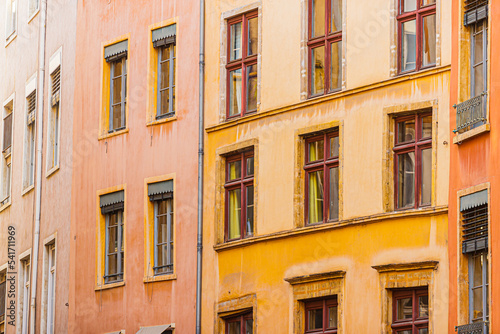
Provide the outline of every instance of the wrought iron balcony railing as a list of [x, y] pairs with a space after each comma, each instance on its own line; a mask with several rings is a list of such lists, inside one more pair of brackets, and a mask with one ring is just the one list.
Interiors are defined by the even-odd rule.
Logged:
[[473, 323], [465, 325], [455, 327], [455, 331], [459, 334], [488, 334], [489, 332], [488, 322], [476, 322], [478, 323]]
[[453, 131], [456, 133], [461, 133], [469, 130], [478, 126], [486, 123], [486, 102], [487, 94], [488, 93], [484, 92], [480, 95], [472, 98], [459, 104], [454, 106], [456, 109], [456, 129]]

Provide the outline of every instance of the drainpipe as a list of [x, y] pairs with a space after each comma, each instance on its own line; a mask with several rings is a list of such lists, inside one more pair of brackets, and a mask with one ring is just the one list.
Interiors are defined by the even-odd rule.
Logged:
[[47, 9], [47, 0], [41, 0], [40, 5], [39, 51], [38, 60], [39, 65], [38, 78], [37, 100], [36, 129], [36, 174], [35, 181], [36, 185], [35, 194], [35, 222], [33, 240], [33, 251], [31, 263], [32, 272], [30, 281], [31, 285], [30, 320], [30, 333], [35, 333], [36, 309], [37, 280], [39, 251], [40, 233], [41, 205], [42, 169], [43, 133], [43, 123], [44, 95], [45, 91], [44, 87], [45, 79], [45, 48]]
[[204, 0], [200, 0], [200, 13], [199, 22], [200, 26], [199, 39], [199, 120], [199, 136], [198, 159], [198, 221], [197, 244], [197, 265], [196, 300], [196, 334], [201, 334], [201, 315], [202, 293], [202, 260], [203, 238], [203, 199], [204, 153], [204, 92], [205, 44], [205, 5]]

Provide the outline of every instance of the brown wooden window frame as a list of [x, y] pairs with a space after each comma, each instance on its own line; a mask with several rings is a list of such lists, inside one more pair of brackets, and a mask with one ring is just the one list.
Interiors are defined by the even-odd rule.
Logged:
[[[411, 330], [413, 334], [419, 334], [419, 330], [422, 329], [429, 328], [429, 315], [426, 317], [420, 317], [419, 310], [418, 298], [424, 296], [430, 297], [429, 296], [427, 287], [419, 287], [421, 288], [409, 289], [393, 290], [392, 295], [392, 325], [391, 323], [392, 334], [396, 334], [406, 330]], [[407, 298], [412, 298], [412, 319], [397, 319], [397, 300], [404, 299]], [[429, 306], [429, 298], [427, 306]], [[429, 313], [429, 307], [427, 312]]]
[[[258, 13], [257, 9], [252, 11], [248, 12], [227, 20], [227, 54], [226, 77], [226, 119], [231, 119], [244, 116], [248, 114], [256, 113], [258, 109], [247, 111], [247, 93], [246, 89], [247, 83], [247, 68], [254, 65], [257, 66], [258, 58], [258, 53], [248, 56], [248, 41], [249, 37], [248, 30], [248, 23], [250, 19], [258, 18]], [[230, 73], [241, 68], [241, 79], [242, 83], [241, 92], [241, 113], [232, 115], [230, 115], [230, 105], [231, 101], [230, 96], [230, 87], [231, 83], [230, 78]], [[231, 61], [231, 25], [241, 23], [242, 27], [241, 54], [241, 58], [237, 59]]]
[[[420, 197], [422, 190], [422, 151], [430, 148], [432, 153], [432, 129], [430, 137], [422, 137], [423, 128], [422, 121], [424, 117], [432, 116], [432, 112], [422, 112], [406, 116], [402, 116], [395, 118], [395, 134], [393, 151], [394, 153], [394, 198], [396, 210], [405, 210], [415, 208], [431, 206], [432, 200], [431, 198], [431, 203], [420, 204]], [[408, 153], [413, 152], [415, 153], [414, 175], [414, 206], [409, 206], [399, 207], [398, 199], [399, 197], [399, 182], [398, 178], [399, 174], [399, 155]], [[398, 142], [399, 134], [399, 124], [409, 120], [415, 120], [415, 138], [411, 141]], [[431, 190], [432, 188], [432, 179], [431, 181]]]
[[[427, 5], [422, 5], [423, 0], [415, 0], [416, 4], [416, 10], [409, 12], [404, 12], [404, 0], [398, 0], [398, 13], [397, 17], [398, 31], [398, 60], [397, 58], [398, 66], [398, 73], [401, 74], [414, 72], [430, 68], [435, 67], [436, 63], [425, 66], [422, 66], [422, 57], [423, 31], [423, 20], [425, 16], [436, 15], [436, 23], [437, 25], [436, 4], [437, 0], [435, 0], [433, 4]], [[415, 69], [403, 71], [402, 68], [402, 48], [403, 40], [402, 42], [403, 24], [412, 20], [416, 20], [416, 60]]]
[[[330, 195], [329, 190], [330, 184], [330, 177], [329, 168], [339, 168], [340, 153], [336, 156], [330, 156], [331, 152], [330, 141], [331, 138], [339, 138], [339, 129], [334, 130], [314, 135], [305, 138], [305, 163], [304, 167], [305, 173], [305, 215], [306, 225], [313, 225], [338, 221], [340, 218], [329, 220], [330, 214], [329, 205]], [[323, 220], [319, 222], [309, 223], [309, 173], [323, 171]], [[322, 160], [309, 161], [310, 156], [309, 145], [311, 143], [322, 139], [324, 142], [324, 156]]]
[[[319, 334], [336, 334], [338, 331], [338, 327], [327, 327], [327, 324], [329, 324], [328, 311], [330, 307], [337, 307], [337, 326], [338, 324], [338, 303], [337, 296], [329, 296], [329, 297], [321, 299], [306, 301], [304, 307], [305, 312], [305, 316], [304, 329], [306, 334], [310, 333]], [[318, 310], [322, 308], [323, 316], [323, 325], [322, 329], [315, 329], [309, 330], [309, 310]]]
[[[309, 98], [315, 97], [337, 92], [342, 90], [342, 85], [338, 88], [330, 89], [330, 79], [331, 57], [331, 44], [339, 42], [342, 42], [342, 29], [338, 31], [332, 32], [329, 31], [331, 24], [331, 2], [334, 0], [325, 0], [325, 35], [314, 37], [312, 36], [313, 30], [312, 25], [314, 24], [313, 19], [313, 0], [308, 0], [308, 40], [307, 44], [308, 48], [308, 92]], [[325, 58], [324, 93], [312, 94], [312, 77], [313, 73], [312, 54], [314, 48], [325, 46]]]
[[252, 327], [250, 333], [253, 333], [253, 312], [248, 312], [250, 313], [246, 313], [236, 316], [225, 319], [225, 334], [229, 334], [229, 326], [231, 323], [240, 322], [240, 333], [242, 334], [246, 334], [247, 332], [247, 327], [246, 329], [247, 322], [248, 320], [252, 320]]
[[[225, 190], [225, 242], [243, 239], [253, 236], [255, 229], [255, 215], [254, 213], [253, 230], [249, 236], [248, 233], [246, 224], [247, 214], [246, 210], [247, 202], [247, 196], [246, 189], [249, 187], [254, 187], [255, 167], [255, 159], [254, 162], [254, 170], [253, 174], [247, 174], [247, 158], [254, 158], [254, 149], [230, 155], [226, 158], [225, 171], [225, 182], [224, 186]], [[230, 191], [240, 188], [241, 189], [240, 204], [240, 237], [231, 239], [229, 237], [229, 219], [230, 201], [229, 197]], [[230, 171], [229, 164], [237, 161], [241, 161], [241, 166], [240, 177], [231, 180], [229, 176]], [[255, 209], [255, 187], [254, 190], [254, 202], [253, 206]]]

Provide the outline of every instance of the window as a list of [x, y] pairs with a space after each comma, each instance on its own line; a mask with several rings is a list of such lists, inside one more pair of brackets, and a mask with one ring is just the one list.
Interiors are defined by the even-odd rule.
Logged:
[[26, 101], [26, 115], [27, 113], [26, 127], [25, 156], [24, 188], [28, 188], [34, 184], [35, 153], [35, 136], [36, 106], [36, 102], [37, 94], [35, 90], [27, 96]]
[[431, 205], [432, 168], [432, 117], [430, 113], [420, 113], [412, 115], [396, 118], [395, 123], [395, 145], [393, 149], [394, 153], [395, 177], [395, 199], [397, 209], [415, 208], [423, 206]]
[[471, 33], [471, 97], [479, 96], [487, 91], [487, 72], [488, 54], [487, 50], [488, 32], [488, 21], [486, 18], [473, 24], [470, 29]]
[[16, 32], [17, 22], [17, 0], [6, 0], [6, 39], [9, 40], [12, 35]]
[[29, 0], [29, 10], [28, 17], [30, 18], [38, 11], [39, 7], [39, 0]]
[[51, 93], [50, 104], [51, 108], [49, 116], [49, 139], [48, 148], [49, 150], [47, 159], [48, 161], [48, 166], [49, 170], [59, 165], [59, 149], [60, 117], [60, 107], [61, 85], [61, 67], [59, 66], [50, 74], [51, 86]]
[[227, 118], [240, 116], [257, 111], [257, 88], [258, 78], [257, 71], [258, 39], [258, 11], [247, 13], [232, 19], [228, 20], [228, 62], [226, 66], [227, 74]]
[[47, 327], [46, 334], [52, 334], [55, 332], [54, 327], [55, 295], [56, 273], [56, 247], [55, 242], [51, 244], [46, 246], [47, 250], [48, 258], [47, 288], [46, 293], [47, 317], [46, 321]]
[[312, 224], [338, 220], [339, 208], [339, 134], [337, 128], [336, 130], [324, 133], [313, 135], [306, 139], [306, 162], [304, 167], [305, 173], [306, 205], [306, 224]]
[[157, 84], [156, 104], [157, 108], [156, 113], [156, 119], [161, 119], [167, 117], [175, 116], [175, 92], [176, 86], [175, 82], [176, 60], [176, 23], [162, 28], [157, 29], [152, 31], [153, 46], [157, 51], [158, 58], [157, 63]]
[[399, 39], [398, 47], [399, 55], [399, 72], [402, 73], [418, 70], [435, 66], [436, 62], [436, 0], [399, 0], [399, 9], [397, 19], [398, 23]]
[[0, 271], [0, 334], [4, 334], [5, 330], [5, 322], [6, 302], [6, 295], [7, 291], [6, 286], [6, 270], [2, 270], [4, 271]]
[[393, 290], [393, 319], [392, 324], [393, 334], [429, 334], [429, 307], [428, 288], [417, 288], [419, 289], [405, 290]]
[[226, 241], [240, 239], [253, 236], [254, 230], [254, 158], [253, 151], [249, 151], [230, 156], [226, 160], [226, 181], [225, 185], [226, 203]]
[[2, 188], [1, 187], [0, 207], [10, 202], [11, 190], [11, 169], [12, 137], [13, 115], [13, 100], [10, 100], [4, 107], [3, 130], [2, 155], [1, 182]]
[[21, 328], [21, 334], [28, 334], [29, 330], [28, 326], [29, 324], [29, 313], [30, 305], [29, 301], [30, 291], [30, 259], [28, 258], [22, 261], [22, 290], [20, 298], [22, 298], [21, 313], [22, 317], [21, 322], [22, 327]]
[[305, 303], [305, 313], [306, 317], [305, 322], [305, 333], [337, 333], [338, 321], [338, 308], [337, 297], [311, 301]]
[[109, 106], [108, 133], [110, 133], [121, 130], [126, 129], [126, 113], [127, 91], [127, 67], [128, 41], [126, 40], [112, 45], [105, 48], [105, 57], [109, 70]]
[[253, 318], [252, 313], [246, 313], [246, 314], [226, 319], [225, 323], [225, 334], [253, 334]]
[[325, 94], [340, 90], [342, 81], [342, 0], [309, 0], [309, 34], [308, 38], [309, 66], [309, 94], [311, 97]]

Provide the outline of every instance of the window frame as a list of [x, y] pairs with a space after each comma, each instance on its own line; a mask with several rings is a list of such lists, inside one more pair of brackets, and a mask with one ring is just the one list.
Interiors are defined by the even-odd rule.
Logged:
[[46, 334], [54, 334], [55, 314], [55, 301], [56, 279], [56, 265], [57, 261], [56, 244], [54, 241], [53, 243], [46, 245], [47, 249], [48, 260], [47, 285], [47, 295], [46, 328]]
[[[308, 136], [305, 139], [305, 163], [303, 168], [305, 172], [305, 225], [309, 226], [333, 222], [338, 222], [340, 218], [337, 212], [337, 219], [330, 219], [330, 210], [329, 205], [330, 195], [330, 175], [329, 170], [332, 168], [338, 168], [340, 172], [340, 143], [339, 128], [326, 131]], [[323, 220], [319, 222], [309, 223], [309, 174], [318, 171], [323, 171]], [[324, 142], [324, 156], [323, 160], [318, 160], [309, 162], [309, 144], [322, 139]], [[330, 156], [330, 139], [336, 137], [339, 141], [339, 154], [336, 156]], [[339, 199], [338, 206], [340, 210], [340, 201]]]
[[[24, 174], [23, 189], [28, 189], [34, 185], [35, 168], [36, 160], [35, 162], [36, 140], [36, 129], [38, 106], [37, 104], [38, 92], [36, 88], [27, 95], [25, 99], [26, 105], [26, 129], [25, 150], [24, 154], [25, 160], [24, 164], [26, 169], [27, 169]], [[29, 106], [31, 97], [34, 99], [34, 108], [30, 113]], [[29, 122], [29, 114], [33, 112], [33, 121]]]
[[[18, 4], [18, 0], [7, 0], [6, 3], [6, 16], [10, 16], [12, 21], [10, 22], [12, 26], [9, 28], [13, 30], [11, 32], [8, 27], [9, 21], [7, 18], [5, 24], [6, 35], [6, 39], [7, 43], [11, 41], [13, 39], [12, 37], [16, 34], [17, 30]], [[14, 3], [15, 4], [15, 8], [14, 12], [12, 9]], [[10, 1], [10, 6], [9, 5], [8, 1]]]
[[[405, 116], [399, 116], [394, 118], [395, 133], [393, 147], [392, 147], [394, 163], [394, 203], [396, 211], [403, 210], [413, 209], [432, 206], [432, 178], [431, 181], [431, 198], [429, 204], [420, 204], [420, 197], [422, 190], [422, 151], [430, 148], [432, 153], [433, 149], [432, 143], [433, 137], [432, 129], [430, 137], [422, 137], [423, 123], [421, 122], [424, 117], [431, 116], [431, 124], [433, 124], [432, 111], [424, 111]], [[411, 152], [415, 152], [414, 177], [414, 202], [413, 206], [409, 206], [399, 207], [399, 182], [398, 178], [399, 174], [399, 155], [405, 154]], [[412, 141], [405, 141], [398, 144], [399, 132], [398, 124], [413, 119], [415, 120], [415, 139]], [[432, 161], [430, 167], [432, 169]]]
[[[323, 334], [334, 334], [338, 333], [338, 299], [336, 295], [334, 296], [329, 296], [324, 298], [307, 301], [304, 302], [304, 307], [305, 319], [304, 324], [305, 334], [312, 333]], [[323, 329], [314, 329], [310, 330], [308, 329], [310, 320], [309, 315], [309, 310], [316, 310], [321, 308], [323, 315]], [[328, 309], [331, 307], [337, 307], [337, 327], [325, 327], [329, 324], [328, 317]]]
[[[224, 188], [225, 194], [225, 229], [224, 238], [225, 242], [240, 240], [254, 236], [255, 232], [255, 158], [254, 149], [230, 155], [226, 157], [225, 166]], [[240, 216], [240, 237], [238, 238], [229, 239], [229, 195], [230, 191], [238, 189], [241, 189], [240, 204], [241, 211]], [[249, 187], [254, 187], [254, 202], [253, 207], [254, 213], [253, 230], [249, 236], [246, 225], [247, 211], [246, 213], [247, 198], [246, 189]], [[241, 176], [237, 179], [229, 180], [229, 164], [237, 161], [241, 161]], [[254, 173], [250, 175], [246, 175], [247, 159], [252, 157], [254, 160]]]
[[[172, 42], [162, 46], [158, 47], [157, 76], [157, 95], [156, 93], [157, 105], [155, 119], [158, 120], [175, 116], [176, 111], [174, 98], [175, 96], [176, 82], [175, 84], [176, 58], [176, 43]], [[161, 89], [161, 68], [162, 64], [170, 61], [170, 64], [175, 64], [169, 66], [169, 86], [165, 88]], [[161, 93], [166, 90], [169, 90], [169, 109], [166, 113], [162, 113], [162, 106]], [[162, 54], [170, 47], [170, 55], [166, 60], [162, 61]]]
[[28, 334], [29, 332], [28, 326], [29, 322], [29, 302], [30, 298], [31, 276], [31, 259], [32, 258], [28, 257], [21, 260], [22, 264], [23, 274], [22, 286], [23, 296], [22, 319], [21, 326], [21, 334]]
[[[489, 34], [488, 17], [480, 21], [480, 23], [482, 26], [482, 41], [483, 45], [482, 60], [480, 63], [475, 64], [475, 37], [478, 33], [476, 31], [476, 26], [479, 22], [473, 24], [470, 29], [470, 45], [471, 43], [470, 52], [470, 95], [469, 93], [470, 98], [477, 96], [475, 93], [476, 84], [474, 68], [479, 65], [483, 66], [483, 93], [488, 92], [488, 61], [489, 63], [488, 54], [488, 32]], [[484, 108], [486, 108], [486, 104], [484, 104]]]
[[[109, 134], [121, 131], [127, 128], [126, 112], [127, 104], [127, 88], [128, 68], [127, 70], [128, 62], [128, 55], [126, 54], [121, 57], [117, 59], [112, 60], [109, 62], [110, 70], [109, 93], [109, 111], [108, 115], [109, 119], [108, 132]], [[117, 103], [113, 103], [114, 95], [113, 96], [114, 88], [113, 81], [117, 78], [121, 78], [121, 90], [122, 100]], [[121, 126], [117, 128], [113, 127], [114, 106], [117, 106], [120, 105], [121, 121]], [[114, 76], [115, 67], [120, 61], [122, 64], [122, 74], [118, 76]]]
[[[472, 253], [467, 255], [468, 261], [468, 277], [469, 275], [468, 284], [469, 288], [468, 289], [469, 296], [468, 300], [469, 312], [469, 323], [479, 322], [477, 321], [489, 322], [489, 310], [490, 310], [488, 301], [490, 296], [488, 296], [490, 287], [488, 274], [489, 268], [488, 249]], [[481, 287], [482, 291], [482, 302], [483, 314], [482, 318], [478, 318], [474, 319], [474, 312], [473, 290]], [[474, 264], [474, 257], [481, 256], [485, 260], [482, 269], [481, 276], [482, 280], [481, 285], [474, 286], [474, 275], [475, 271]]]
[[[49, 118], [48, 131], [49, 137], [47, 138], [48, 142], [47, 169], [49, 171], [58, 167], [60, 160], [60, 143], [61, 121], [61, 101], [60, 103], [62, 86], [62, 72], [61, 63], [49, 74], [50, 82], [50, 93], [51, 97], [49, 101]], [[58, 71], [59, 75], [59, 86], [56, 93], [54, 91], [54, 78]]]
[[[154, 231], [153, 235], [154, 253], [154, 258], [153, 275], [156, 276], [168, 275], [173, 274], [174, 270], [174, 232], [174, 205], [173, 198], [168, 198], [170, 199], [155, 200], [153, 204], [154, 208]], [[165, 214], [167, 217], [167, 241], [160, 244], [157, 243], [158, 227], [158, 207], [161, 201], [167, 201], [167, 213]], [[167, 249], [167, 265], [158, 266], [158, 246], [164, 245], [166, 244], [170, 245]], [[171, 267], [171, 269], [163, 272], [157, 272], [157, 269], [165, 268]], [[170, 202], [170, 213], [168, 210], [168, 202]]]
[[[436, 27], [438, 23], [437, 18], [437, 0], [433, 3], [428, 5], [422, 6], [422, 0], [415, 0], [416, 6], [416, 10], [409, 12], [404, 12], [404, 0], [398, 0], [397, 9], [397, 15], [396, 19], [397, 23], [397, 46], [398, 53], [397, 62], [398, 74], [404, 74], [413, 72], [417, 72], [421, 70], [432, 68], [437, 66], [437, 54], [436, 56], [435, 63], [423, 67], [422, 63], [423, 25], [423, 20], [425, 16], [436, 15]], [[402, 36], [403, 31], [402, 27], [404, 23], [409, 22], [415, 20], [416, 22], [416, 43], [415, 47], [416, 57], [415, 59], [416, 63], [414, 69], [406, 70], [402, 70], [402, 50], [403, 40], [402, 42], [403, 34]], [[437, 36], [437, 30], [434, 37], [435, 39]], [[436, 44], [436, 50], [437, 48], [437, 42]]]
[[231, 317], [225, 319], [224, 322], [225, 334], [229, 334], [229, 324], [232, 323], [236, 322], [240, 322], [240, 333], [243, 334], [247, 334], [246, 321], [251, 320], [252, 320], [252, 334], [253, 332], [253, 312], [249, 312], [247, 313], [246, 313]]
[[[259, 53], [258, 50], [255, 55], [248, 56], [248, 21], [251, 19], [258, 18], [258, 10], [251, 10], [251, 11], [241, 14], [227, 20], [227, 53], [226, 74], [226, 120], [242, 117], [246, 115], [256, 113], [258, 109], [258, 106], [255, 110], [247, 111], [247, 83], [247, 68], [251, 66], [257, 66]], [[230, 106], [231, 102], [230, 85], [231, 87], [230, 73], [241, 68], [241, 112], [230, 116]], [[241, 56], [242, 57], [231, 61], [231, 26], [238, 23], [242, 24]], [[260, 23], [258, 19], [258, 25], [257, 30], [259, 28]], [[257, 82], [259, 79], [257, 73]]]
[[[105, 284], [112, 284], [124, 281], [124, 268], [122, 268], [122, 259], [124, 260], [125, 253], [124, 242], [124, 238], [125, 228], [123, 220], [124, 211], [125, 210], [122, 209], [111, 212], [105, 214], [105, 248], [104, 252], [105, 258], [105, 268], [103, 278]], [[117, 230], [117, 252], [113, 253], [109, 253], [109, 230], [110, 228], [109, 223], [111, 215], [115, 215], [113, 214], [117, 214], [117, 222], [116, 226]], [[109, 274], [109, 257], [115, 254], [117, 255], [116, 274]], [[117, 277], [117, 280], [109, 280], [110, 277]]]
[[[397, 334], [400, 330], [411, 330], [413, 334], [418, 334], [419, 329], [429, 328], [430, 318], [430, 302], [428, 290], [428, 287], [416, 287], [418, 288], [406, 289], [397, 289], [392, 291], [392, 315], [391, 330], [393, 334]], [[410, 320], [397, 318], [397, 299], [412, 298], [412, 319]], [[418, 299], [420, 296], [427, 296], [428, 300], [428, 317], [420, 317]]]

